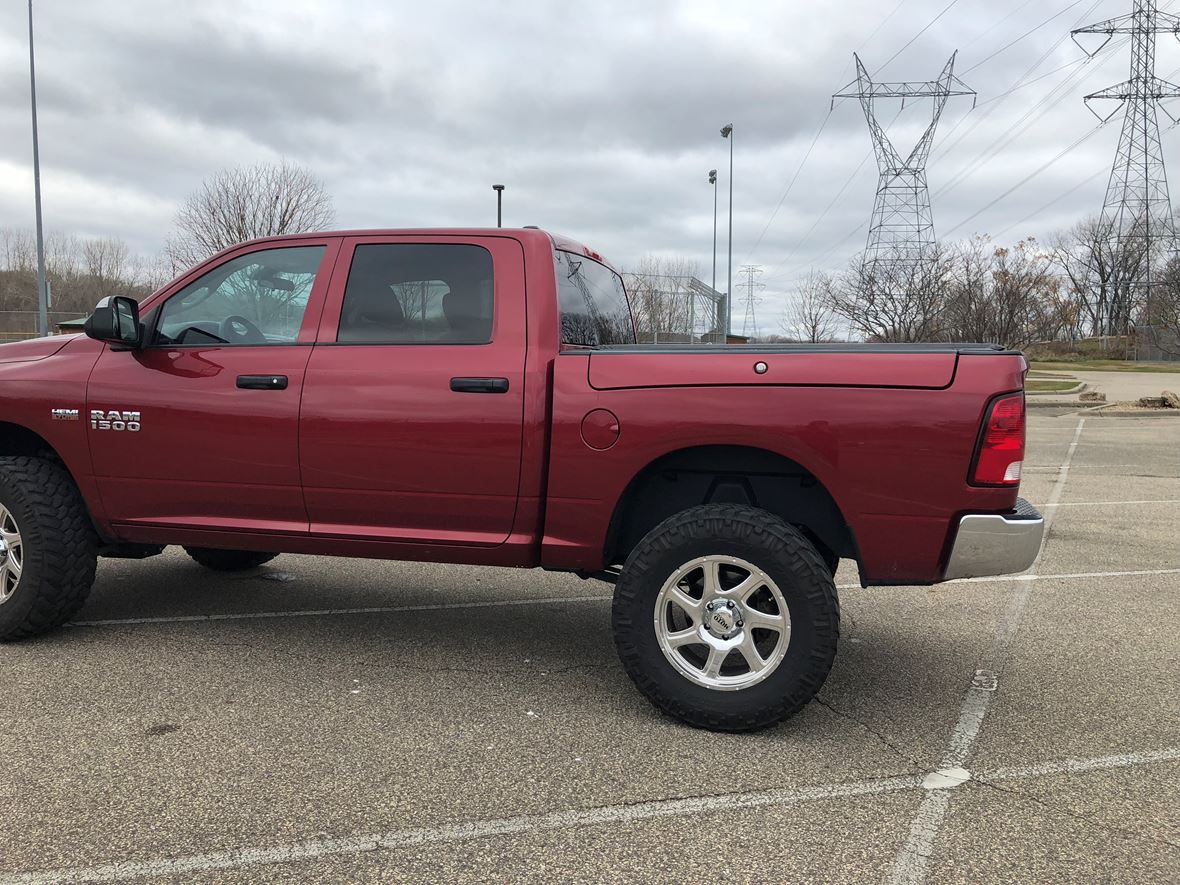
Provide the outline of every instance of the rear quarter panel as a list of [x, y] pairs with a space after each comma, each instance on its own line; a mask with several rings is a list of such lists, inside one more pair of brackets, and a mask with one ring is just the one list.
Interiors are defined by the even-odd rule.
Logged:
[[[783, 354], [699, 355], [688, 369], [667, 369], [660, 354], [647, 353], [648, 366], [625, 365], [637, 355], [560, 354], [554, 363], [552, 439], [543, 562], [550, 567], [593, 569], [602, 567], [607, 532], [614, 509], [632, 479], [658, 457], [697, 445], [735, 445], [762, 448], [792, 459], [811, 471], [832, 494], [859, 546], [862, 580], [869, 584], [928, 583], [939, 580], [950, 526], [962, 511], [1002, 511], [1014, 505], [1016, 490], [973, 488], [966, 482], [984, 410], [994, 394], [1022, 389], [1024, 359], [1012, 354], [902, 354], [847, 351], [812, 353], [790, 365]], [[608, 409], [619, 418], [619, 441], [606, 451], [590, 448], [581, 437], [581, 420], [592, 409]], [[752, 365], [762, 359], [770, 365], [766, 376], [755, 376]]]

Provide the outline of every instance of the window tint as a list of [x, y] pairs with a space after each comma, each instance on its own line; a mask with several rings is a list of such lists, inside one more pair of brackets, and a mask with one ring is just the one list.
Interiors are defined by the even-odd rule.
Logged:
[[337, 340], [341, 343], [372, 344], [414, 344], [429, 343], [482, 344], [491, 341], [493, 310], [493, 266], [491, 254], [483, 247], [467, 244], [364, 244], [356, 247], [349, 272]]
[[561, 319], [562, 343], [592, 346], [636, 343], [633, 323], [621, 278], [609, 268], [589, 258], [558, 250], [555, 257]]
[[265, 250], [240, 256], [218, 266], [168, 299], [163, 306], [153, 343], [161, 345], [219, 345], [241, 346], [296, 343], [316, 276], [325, 251], [325, 246], [306, 246]]

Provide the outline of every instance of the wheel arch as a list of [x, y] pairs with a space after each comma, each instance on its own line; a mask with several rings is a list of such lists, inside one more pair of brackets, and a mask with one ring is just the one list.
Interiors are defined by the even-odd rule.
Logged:
[[62, 455], [59, 450], [42, 435], [24, 425], [9, 421], [0, 421], [0, 456], [20, 456], [41, 458], [53, 462], [65, 471], [83, 499], [92, 523], [102, 537], [101, 527], [93, 508], [95, 501], [91, 500], [91, 495], [96, 493], [89, 478], [80, 475]]
[[829, 490], [814, 473], [795, 460], [764, 448], [733, 445], [702, 445], [679, 449], [660, 456], [641, 469], [631, 480], [614, 508], [605, 541], [604, 562], [609, 565], [622, 563], [646, 533], [668, 517], [695, 505], [717, 503], [743, 504], [766, 510], [800, 529], [817, 547], [826, 560], [849, 558], [860, 560], [853, 530]]

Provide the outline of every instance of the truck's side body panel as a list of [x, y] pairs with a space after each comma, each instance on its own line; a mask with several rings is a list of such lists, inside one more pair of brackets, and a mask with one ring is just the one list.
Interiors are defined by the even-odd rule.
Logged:
[[[704, 384], [672, 390], [642, 387], [646, 370], [632, 354], [560, 355], [554, 374], [553, 442], [543, 562], [550, 566], [600, 569], [612, 512], [632, 479], [645, 467], [675, 448], [722, 445], [762, 448], [795, 461], [816, 477], [830, 492], [857, 540], [865, 580], [870, 583], [933, 582], [941, 578], [942, 558], [953, 518], [964, 510], [999, 511], [1014, 506], [1016, 490], [974, 488], [968, 484], [968, 473], [984, 408], [998, 390], [1020, 390], [1025, 363], [1021, 357], [1001, 354], [960, 356], [951, 384], [944, 389]], [[826, 377], [826, 364], [836, 373], [887, 376], [895, 356], [889, 353], [817, 353], [809, 355], [811, 373]], [[582, 418], [593, 409], [607, 409], [619, 418], [619, 442], [606, 450], [593, 449], [582, 439]], [[778, 354], [745, 353], [725, 359], [742, 361], [752, 377], [754, 361], [766, 361], [770, 377], [787, 379], [792, 371]], [[631, 385], [623, 385], [622, 369], [596, 369], [615, 360], [630, 363]], [[594, 389], [587, 378], [612, 377], [619, 389]], [[694, 377], [704, 379], [716, 356], [703, 360]], [[663, 357], [654, 353], [644, 356], [652, 372]], [[919, 372], [908, 380], [924, 380]]]

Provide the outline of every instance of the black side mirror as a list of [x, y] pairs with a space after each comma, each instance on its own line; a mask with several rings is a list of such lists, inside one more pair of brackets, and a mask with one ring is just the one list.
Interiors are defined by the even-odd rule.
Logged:
[[138, 304], [134, 299], [122, 296], [113, 296], [102, 301], [85, 323], [84, 330], [88, 337], [130, 349], [138, 349], [141, 345], [141, 331]]

